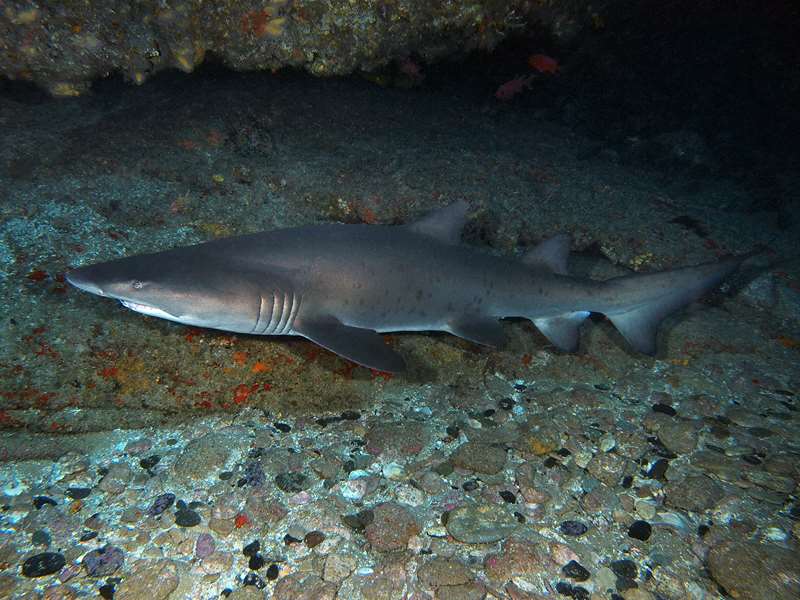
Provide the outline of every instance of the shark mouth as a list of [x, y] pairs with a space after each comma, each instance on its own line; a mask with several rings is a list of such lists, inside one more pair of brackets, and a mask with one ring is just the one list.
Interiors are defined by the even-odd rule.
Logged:
[[177, 317], [160, 309], [147, 305], [125, 300], [120, 300], [121, 304], [127, 308], [145, 315], [167, 319], [176, 321]]

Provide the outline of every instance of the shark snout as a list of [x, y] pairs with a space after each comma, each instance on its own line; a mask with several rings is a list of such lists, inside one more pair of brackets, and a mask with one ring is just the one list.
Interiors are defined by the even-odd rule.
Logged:
[[90, 275], [85, 268], [79, 268], [68, 271], [65, 276], [67, 281], [72, 285], [84, 291], [101, 296], [105, 295], [102, 289], [95, 283]]

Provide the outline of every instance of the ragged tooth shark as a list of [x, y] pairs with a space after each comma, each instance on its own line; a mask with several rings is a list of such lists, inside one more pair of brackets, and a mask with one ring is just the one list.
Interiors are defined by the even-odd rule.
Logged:
[[93, 294], [116, 299], [133, 311], [185, 324], [246, 334], [301, 336], [361, 365], [386, 372], [399, 372], [405, 367], [402, 357], [386, 344], [380, 332], [441, 331], [484, 345], [501, 346], [505, 338], [499, 319], [510, 317], [529, 318], [558, 349], [570, 351], [577, 349], [580, 324], [593, 312], [605, 314], [637, 352], [655, 353], [657, 327], [662, 320], [714, 288], [740, 265], [747, 255], [673, 270], [618, 277], [600, 282], [567, 275], [570, 238], [563, 234], [545, 241], [519, 259], [490, 255], [459, 243], [469, 205], [459, 201], [410, 224], [397, 226], [328, 224], [291, 228], [239, 236], [77, 268], [67, 273], [69, 283]]

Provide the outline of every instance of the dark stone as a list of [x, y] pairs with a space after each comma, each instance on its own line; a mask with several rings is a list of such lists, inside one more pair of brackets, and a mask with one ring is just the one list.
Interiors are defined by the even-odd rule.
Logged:
[[647, 478], [655, 479], [663, 481], [665, 480], [665, 474], [669, 466], [669, 462], [666, 458], [661, 458], [654, 463], [650, 468], [647, 474]]
[[742, 456], [742, 460], [752, 465], [756, 466], [762, 464], [762, 460], [758, 457], [754, 455], [744, 455], [746, 456]]
[[452, 425], [446, 428], [446, 434], [450, 437], [454, 439], [458, 438], [460, 434], [460, 428], [456, 426]]
[[500, 497], [507, 503], [516, 503], [516, 498], [515, 494], [507, 490], [503, 490], [499, 492]]
[[265, 563], [263, 556], [259, 553], [256, 553], [249, 557], [248, 565], [249, 569], [253, 570], [257, 570], [263, 567]]
[[310, 532], [306, 534], [304, 538], [304, 542], [308, 548], [313, 548], [317, 546], [322, 543], [325, 539], [324, 533], [315, 530]]
[[477, 480], [472, 479], [467, 481], [462, 484], [462, 488], [466, 491], [472, 491], [476, 490], [479, 486], [479, 484]]
[[59, 572], [64, 566], [66, 561], [63, 555], [59, 553], [49, 552], [43, 552], [30, 557], [23, 562], [21, 570], [23, 576], [31, 578], [39, 577], [53, 574]]
[[292, 429], [290, 425], [286, 423], [281, 422], [277, 422], [273, 424], [275, 428], [284, 433], [289, 433]]
[[41, 509], [43, 506], [48, 505], [57, 506], [57, 502], [53, 499], [46, 496], [35, 496], [33, 499], [33, 504], [37, 510]]
[[289, 472], [278, 474], [275, 479], [275, 482], [279, 489], [288, 493], [297, 493], [304, 490], [308, 485], [308, 478], [300, 473]]
[[633, 480], [633, 476], [629, 475], [626, 475], [622, 480], [621, 484], [623, 488], [628, 489], [632, 486]]
[[243, 586], [254, 586], [259, 589], [263, 589], [266, 587], [266, 583], [255, 573], [250, 572], [246, 575], [243, 580]]
[[82, 565], [86, 571], [87, 575], [91, 577], [105, 577], [111, 575], [121, 567], [124, 561], [124, 552], [119, 548], [108, 545], [94, 550], [86, 554], [82, 560]]
[[357, 411], [352, 410], [348, 410], [341, 413], [341, 420], [348, 420], [353, 421], [361, 419], [361, 413]]
[[201, 522], [201, 516], [195, 511], [187, 508], [183, 510], [178, 510], [175, 514], [175, 524], [182, 527], [193, 527], [199, 525]]
[[585, 581], [590, 578], [591, 573], [584, 567], [574, 560], [572, 560], [562, 568], [562, 573], [569, 578], [578, 581]]
[[154, 467], [160, 462], [161, 458], [159, 455], [151, 455], [151, 456], [143, 458], [139, 462], [140, 466], [144, 469], [148, 471]]
[[34, 545], [49, 546], [51, 541], [51, 535], [45, 530], [41, 529], [36, 531], [32, 534], [31, 540]]
[[486, 417], [491, 417], [496, 413], [495, 409], [488, 409], [483, 412], [483, 416]]
[[570, 456], [571, 455], [571, 451], [569, 449], [565, 448], [561, 448], [556, 451], [556, 452], [559, 456], [566, 457]]
[[558, 466], [558, 461], [554, 458], [550, 456], [549, 456], [543, 461], [543, 465], [547, 468], [552, 468]]
[[498, 406], [502, 409], [508, 411], [512, 409], [514, 405], [514, 400], [510, 398], [503, 398], [498, 402]]
[[615, 584], [617, 591], [623, 592], [627, 590], [632, 589], [638, 588], [638, 585], [633, 579], [624, 577], [617, 577]]
[[87, 532], [83, 534], [80, 538], [80, 542], [84, 542], [89, 541], [97, 537], [98, 533], [95, 531], [87, 531]]
[[175, 494], [171, 493], [165, 493], [157, 496], [152, 505], [147, 512], [147, 516], [157, 516], [159, 515], [172, 506], [176, 498]]
[[585, 588], [578, 586], [573, 586], [567, 582], [559, 581], [555, 587], [557, 592], [561, 595], [570, 597], [576, 600], [589, 600], [591, 596], [589, 592]]
[[89, 496], [91, 492], [91, 488], [83, 487], [70, 487], [65, 491], [65, 495], [70, 498], [74, 500], [80, 500], [85, 498]]
[[246, 484], [252, 487], [262, 487], [266, 481], [266, 476], [260, 462], [256, 461], [251, 461], [246, 464], [243, 478]]
[[576, 600], [590, 600], [591, 596], [590, 592], [586, 589], [580, 586], [572, 586], [572, 597]]
[[631, 524], [628, 531], [628, 535], [633, 538], [645, 541], [649, 539], [652, 533], [652, 527], [647, 521], [637, 520]]
[[613, 573], [619, 577], [631, 579], [636, 579], [638, 575], [638, 568], [635, 562], [628, 559], [622, 559], [611, 562], [609, 566]]
[[219, 474], [219, 479], [223, 481], [227, 481], [231, 479], [233, 475], [233, 471], [224, 471]]
[[249, 557], [253, 556], [260, 551], [260, 540], [255, 540], [250, 543], [244, 546], [242, 551], [245, 557]]
[[347, 526], [356, 531], [361, 532], [370, 524], [374, 521], [374, 513], [371, 509], [367, 509], [354, 514], [346, 515], [342, 515], [342, 522]]
[[585, 534], [588, 528], [584, 523], [578, 521], [572, 520], [566, 520], [560, 524], [559, 528], [562, 534], [575, 537]]
[[573, 589], [572, 585], [567, 582], [559, 581], [555, 587], [556, 591], [561, 595], [568, 596], [572, 596]]
[[666, 404], [661, 403], [657, 403], [652, 406], [653, 411], [657, 412], [671, 416], [675, 416], [677, 413], [673, 407]]
[[98, 590], [99, 595], [106, 600], [113, 600], [114, 595], [115, 591], [115, 586], [111, 584], [106, 584], [99, 587]]
[[278, 578], [279, 573], [279, 569], [278, 565], [273, 563], [268, 568], [266, 572], [266, 576], [268, 580], [272, 581]]

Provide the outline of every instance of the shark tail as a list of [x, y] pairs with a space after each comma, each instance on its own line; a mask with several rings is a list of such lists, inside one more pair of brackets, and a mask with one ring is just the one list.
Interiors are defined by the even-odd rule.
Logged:
[[615, 299], [604, 306], [597, 307], [596, 311], [605, 315], [636, 351], [651, 355], [655, 354], [657, 329], [663, 319], [686, 306], [717, 286], [754, 253], [737, 256], [730, 256], [717, 261], [666, 271], [617, 277], [603, 282], [604, 296]]

